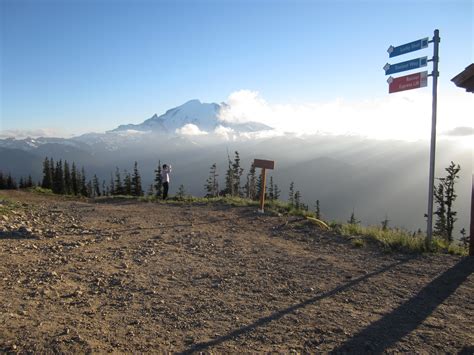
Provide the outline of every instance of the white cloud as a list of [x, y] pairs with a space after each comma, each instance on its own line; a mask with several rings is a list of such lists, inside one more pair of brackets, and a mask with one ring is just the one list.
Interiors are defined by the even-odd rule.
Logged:
[[[260, 122], [275, 128], [280, 131], [301, 134], [323, 133], [341, 135], [356, 135], [378, 139], [423, 140], [430, 138], [431, 126], [431, 94], [427, 91], [413, 91], [383, 96], [376, 98], [359, 101], [336, 99], [330, 101], [295, 104], [272, 104], [263, 99], [257, 91], [241, 90], [231, 94], [221, 112], [219, 118], [223, 121], [237, 123], [252, 121]], [[472, 125], [470, 115], [473, 105], [472, 98], [463, 92], [452, 90], [444, 93], [440, 92], [438, 99], [438, 116], [437, 127], [439, 132], [447, 131], [459, 126], [464, 126], [468, 127]]]
[[215, 135], [221, 138], [223, 138], [227, 140], [235, 139], [236, 138], [236, 134], [234, 130], [232, 128], [226, 127], [219, 125], [219, 126], [215, 128], [213, 132], [214, 134]]
[[201, 131], [196, 125], [192, 124], [187, 124], [182, 127], [176, 130], [175, 132], [178, 134], [192, 136], [207, 135], [208, 133], [204, 131]]
[[451, 136], [462, 136], [460, 137], [466, 136], [470, 136], [474, 135], [474, 128], [472, 127], [456, 127], [449, 131], [443, 132], [444, 135]]
[[62, 137], [64, 138], [72, 136], [67, 134], [63, 130], [50, 128], [41, 128], [39, 129], [18, 129], [4, 130], [0, 130], [0, 139], [10, 138], [23, 139], [30, 137], [30, 138], [49, 137]]
[[145, 134], [149, 134], [151, 132], [149, 131], [141, 131], [129, 129], [128, 130], [113, 132], [114, 133], [117, 135], [126, 137], [141, 136]]

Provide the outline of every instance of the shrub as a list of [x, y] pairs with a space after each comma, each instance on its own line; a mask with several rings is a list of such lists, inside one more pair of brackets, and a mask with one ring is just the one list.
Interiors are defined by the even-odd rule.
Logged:
[[[422, 253], [428, 252], [445, 253], [460, 255], [466, 255], [466, 249], [448, 242], [441, 238], [433, 238], [431, 245], [427, 247], [424, 235], [418, 234], [414, 236], [410, 233], [404, 230], [395, 228], [387, 228], [385, 231], [383, 228], [376, 226], [365, 227], [360, 225], [350, 224], [344, 224], [339, 229], [340, 234], [344, 236], [357, 236], [358, 238], [352, 240], [353, 245], [360, 243], [355, 241], [360, 238], [375, 242], [382, 246], [385, 251], [389, 252]], [[331, 223], [331, 227], [336, 228], [340, 226], [339, 224]]]
[[28, 189], [30, 190], [28, 191], [41, 194], [49, 194], [47, 195], [53, 194], [52, 190], [50, 189], [43, 188], [40, 186], [36, 186]]
[[364, 241], [360, 238], [355, 238], [354, 240], [353, 238], [351, 242], [353, 246], [357, 248], [362, 247], [365, 245]]

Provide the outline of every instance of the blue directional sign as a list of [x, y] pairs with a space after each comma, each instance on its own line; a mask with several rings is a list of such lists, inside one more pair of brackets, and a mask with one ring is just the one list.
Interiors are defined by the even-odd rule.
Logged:
[[407, 61], [394, 64], [389, 64], [387, 63], [383, 68], [385, 71], [385, 75], [393, 74], [396, 73], [409, 70], [416, 69], [427, 66], [427, 58], [426, 56]]
[[387, 51], [389, 54], [389, 58], [401, 55], [428, 47], [428, 43], [429, 39], [428, 37], [422, 39], [401, 45], [396, 47], [390, 46]]

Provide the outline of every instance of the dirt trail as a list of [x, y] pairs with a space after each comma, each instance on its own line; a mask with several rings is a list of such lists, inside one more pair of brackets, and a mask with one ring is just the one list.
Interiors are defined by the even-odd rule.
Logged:
[[455, 352], [473, 353], [474, 345], [473, 259], [444, 255], [416, 256], [383, 253], [375, 248], [355, 248], [346, 239], [320, 230], [297, 219], [257, 214], [253, 208], [218, 205], [178, 205], [124, 201], [95, 203], [17, 192], [1, 192], [17, 203], [13, 211], [0, 219], [0, 351], [23, 352], [187, 352], [271, 351], [290, 352], [424, 352], [428, 353]]

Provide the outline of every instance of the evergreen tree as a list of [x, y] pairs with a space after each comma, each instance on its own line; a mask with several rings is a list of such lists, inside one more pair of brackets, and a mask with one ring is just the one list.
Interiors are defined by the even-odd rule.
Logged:
[[95, 174], [92, 181], [93, 189], [93, 193], [94, 197], [96, 197], [101, 196], [100, 185], [98, 177]]
[[0, 189], [6, 189], [7, 184], [6, 179], [4, 176], [2, 171], [0, 171]]
[[78, 196], [81, 195], [82, 178], [81, 173], [78, 169], [76, 172], [76, 178], [77, 194]]
[[109, 191], [110, 196], [111, 195], [116, 195], [115, 183], [114, 182], [113, 174], [111, 172], [110, 176]]
[[434, 197], [435, 201], [438, 206], [434, 214], [436, 215], [437, 219], [435, 225], [435, 233], [444, 237], [449, 242], [453, 241], [452, 233], [454, 228], [454, 224], [457, 220], [456, 216], [457, 212], [453, 210], [453, 204], [457, 197], [455, 190], [455, 184], [457, 179], [459, 179], [460, 166], [451, 161], [451, 163], [447, 169], [446, 167], [447, 176], [438, 179], [440, 182], [434, 192]]
[[354, 209], [351, 214], [350, 218], [347, 222], [352, 225], [355, 225], [360, 223], [360, 221], [356, 219]]
[[234, 181], [235, 179], [234, 172], [232, 166], [232, 162], [228, 153], [228, 168], [226, 172], [225, 181], [225, 187], [224, 194], [227, 195], [234, 196], [235, 194], [235, 190], [234, 192], [235, 185]]
[[460, 231], [461, 236], [460, 241], [462, 246], [467, 249], [469, 248], [470, 240], [471, 236], [466, 236], [467, 233], [465, 228], [462, 228]]
[[246, 197], [252, 200], [256, 200], [259, 196], [257, 192], [257, 186], [256, 169], [253, 163], [252, 162], [251, 166], [247, 175]]
[[[260, 198], [262, 191], [262, 174], [260, 174], [257, 179], [256, 184], [256, 193], [254, 199], [254, 200], [258, 200]], [[264, 192], [266, 197], [267, 193], [267, 186], [265, 186], [265, 190]]]
[[150, 196], [154, 196], [154, 188], [153, 184], [150, 184], [147, 194], [147, 196], [152, 197]]
[[279, 189], [277, 184], [275, 184], [274, 187], [274, 200], [278, 200], [280, 198], [281, 190]]
[[295, 204], [295, 195], [294, 184], [293, 180], [290, 184], [289, 191], [289, 204], [292, 208]]
[[129, 174], [126, 170], [124, 173], [124, 194], [127, 195], [132, 195], [132, 179], [130, 173]]
[[92, 194], [89, 194], [87, 185], [86, 184], [86, 175], [84, 167], [82, 167], [81, 170], [81, 176], [80, 187], [80, 191], [81, 195], [87, 197], [91, 195]]
[[207, 180], [206, 179], [205, 189], [206, 193], [205, 197], [217, 197], [218, 195], [219, 190], [217, 176], [218, 178], [217, 170], [217, 166], [215, 162], [211, 167], [210, 170], [210, 174]]
[[43, 177], [41, 187], [47, 189], [52, 189], [52, 172], [50, 164], [50, 160], [46, 157], [43, 163]]
[[71, 171], [71, 193], [75, 195], [78, 195], [79, 193], [79, 186], [78, 182], [79, 180], [77, 175], [77, 171], [75, 163], [73, 161]]
[[437, 208], [434, 214], [436, 217], [434, 228], [434, 234], [440, 237], [447, 239], [446, 213], [446, 207], [444, 201], [444, 185], [441, 181], [434, 191], [434, 201], [437, 206]]
[[50, 166], [51, 178], [51, 189], [53, 189], [55, 174], [56, 173], [55, 168], [55, 164], [53, 159], [51, 156], [49, 166]]
[[17, 185], [15, 181], [11, 175], [11, 173], [9, 173], [7, 178], [6, 181], [6, 188], [9, 189], [16, 189], [17, 187]]
[[316, 200], [315, 209], [315, 216], [317, 219], [321, 219], [320, 205], [320, 201], [318, 200]]
[[454, 224], [457, 220], [456, 216], [457, 212], [453, 210], [453, 205], [458, 195], [455, 192], [455, 185], [456, 179], [459, 179], [460, 165], [456, 166], [454, 162], [451, 161], [451, 163], [449, 167], [445, 169], [448, 174], [446, 177], [445, 188], [446, 220], [446, 228], [448, 239], [451, 243], [453, 239], [452, 233], [454, 229]]
[[102, 196], [107, 196], [109, 195], [107, 185], [106, 187], [106, 182], [104, 179], [102, 182]]
[[72, 192], [72, 187], [71, 174], [68, 163], [65, 159], [64, 164], [64, 192], [67, 194], [71, 194]]
[[383, 231], [389, 230], [388, 229], [388, 227], [390, 220], [388, 220], [388, 216], [386, 215], [384, 219], [384, 220], [381, 221], [381, 226]]
[[304, 209], [301, 203], [301, 194], [299, 190], [297, 190], [294, 195], [294, 205], [296, 209]]
[[28, 178], [27, 183], [27, 187], [32, 187], [34, 186], [31, 175], [29, 175]]
[[20, 189], [24, 189], [25, 188], [25, 184], [23, 178], [24, 177], [20, 177], [19, 183], [19, 187]]
[[233, 195], [237, 196], [241, 196], [241, 177], [243, 173], [243, 168], [241, 168], [240, 163], [240, 157], [238, 151], [235, 151], [235, 155], [233, 164], [232, 165], [232, 173], [234, 177], [233, 180], [233, 185], [234, 183], [233, 190]]
[[56, 168], [54, 169], [53, 184], [53, 189], [52, 189], [55, 194], [64, 194], [65, 192], [64, 176], [62, 160], [59, 160], [56, 164]]
[[143, 191], [141, 181], [141, 177], [138, 168], [137, 162], [135, 161], [134, 167], [134, 171], [132, 179], [132, 194], [135, 196], [143, 196]]
[[182, 184], [181, 184], [178, 189], [176, 196], [177, 199], [180, 200], [184, 200], [186, 194], [185, 193], [184, 185]]
[[93, 184], [91, 180], [89, 180], [86, 185], [86, 194], [83, 196], [90, 197], [95, 197], [94, 193]]
[[116, 167], [116, 170], [114, 184], [114, 195], [123, 195], [124, 193], [124, 189], [122, 183], [120, 172], [118, 167]]
[[269, 185], [269, 200], [273, 200], [275, 199], [274, 196], [274, 187], [273, 178], [271, 175]]
[[159, 199], [162, 195], [163, 193], [163, 188], [162, 172], [161, 161], [159, 160], [157, 169], [155, 169], [155, 173], [154, 186], [156, 194], [156, 195]]
[[250, 179], [248, 173], [246, 177], [246, 182], [244, 186], [244, 194], [245, 198], [249, 199], [250, 191], [249, 192], [250, 186]]

